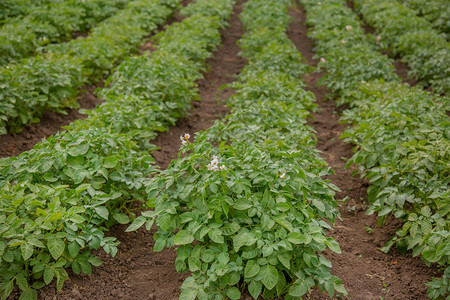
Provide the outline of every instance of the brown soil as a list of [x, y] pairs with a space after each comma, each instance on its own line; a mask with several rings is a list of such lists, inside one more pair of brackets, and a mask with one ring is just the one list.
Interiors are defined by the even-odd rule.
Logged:
[[[16, 134], [10, 134], [0, 135], [0, 158], [14, 156], [16, 156], [23, 152], [31, 149], [44, 138], [51, 136], [62, 130], [62, 127], [67, 125], [78, 119], [83, 119], [87, 115], [80, 114], [77, 109], [65, 109], [66, 115], [51, 111], [45, 112], [38, 123], [26, 125], [21, 132]], [[103, 82], [93, 85], [89, 85], [80, 89], [81, 93], [76, 97], [81, 109], [92, 110], [103, 101], [94, 94], [95, 89], [105, 86]], [[150, 34], [145, 38], [146, 42], [140, 47], [140, 55], [147, 51], [152, 51], [155, 49], [150, 39], [156, 34]], [[160, 32], [167, 26], [182, 19], [178, 10], [165, 24], [160, 26], [155, 32]], [[188, 5], [193, 0], [184, 0], [180, 3], [183, 7]]]
[[[152, 237], [154, 230], [148, 232], [142, 228], [136, 232], [124, 233], [126, 226], [114, 226], [108, 235], [117, 237], [120, 242], [118, 254], [113, 259], [102, 251], [98, 251], [97, 255], [102, 259], [103, 263], [100, 267], [94, 268], [92, 276], [77, 275], [70, 273], [70, 279], [66, 282], [62, 291], [58, 293], [54, 284], [44, 288], [40, 293], [40, 299], [178, 299], [180, 286], [188, 274], [178, 274], [175, 270], [174, 262], [176, 255], [173, 250], [167, 250], [157, 253], [153, 252], [154, 241]], [[204, 78], [198, 82], [200, 96], [202, 101], [196, 102], [188, 117], [179, 120], [168, 132], [162, 133], [152, 142], [162, 149], [154, 153], [155, 159], [162, 168], [166, 168], [172, 159], [176, 158], [180, 144], [179, 136], [187, 132], [194, 133], [207, 128], [212, 125], [213, 121], [229, 110], [222, 105], [218, 104], [217, 100], [228, 98], [234, 92], [229, 88], [219, 91], [222, 85], [233, 82], [246, 62], [237, 56], [240, 49], [235, 44], [244, 32], [237, 16], [241, 10], [241, 4], [237, 4], [231, 19], [231, 26], [222, 32], [222, 44], [215, 53], [214, 57], [207, 61], [211, 71], [204, 74]]]
[[[352, 145], [343, 143], [339, 138], [347, 126], [339, 123], [339, 109], [333, 101], [324, 101], [327, 90], [316, 85], [322, 74], [318, 73], [312, 73], [305, 79], [308, 84], [308, 89], [314, 93], [320, 108], [320, 112], [313, 114], [313, 118], [309, 120], [311, 126], [317, 131], [316, 135], [318, 139], [317, 148], [322, 151], [322, 156], [336, 173], [328, 178], [343, 191], [336, 194], [336, 199], [341, 200], [348, 197], [347, 202], [340, 202], [339, 208], [342, 219], [337, 221], [334, 230], [328, 234], [336, 239], [342, 250], [341, 256], [328, 250], [324, 255], [333, 262], [332, 273], [342, 279], [344, 285], [349, 293], [348, 299], [426, 299], [426, 287], [424, 283], [430, 281], [432, 276], [438, 276], [436, 270], [426, 267], [420, 259], [402, 255], [393, 249], [388, 255], [381, 252], [376, 249], [383, 246], [395, 232], [396, 228], [400, 225], [397, 220], [391, 219], [380, 229], [377, 225], [377, 217], [364, 214], [367, 207], [367, 193], [368, 181], [355, 177], [350, 174], [355, 168], [345, 169], [345, 159], [352, 157]], [[313, 58], [313, 42], [306, 36], [305, 13], [301, 8], [293, 8], [290, 13], [294, 20], [289, 31], [289, 35], [299, 50], [306, 58], [309, 65], [316, 66], [317, 62]], [[316, 290], [311, 296], [312, 299], [329, 299]], [[365, 228], [374, 230], [370, 234]]]

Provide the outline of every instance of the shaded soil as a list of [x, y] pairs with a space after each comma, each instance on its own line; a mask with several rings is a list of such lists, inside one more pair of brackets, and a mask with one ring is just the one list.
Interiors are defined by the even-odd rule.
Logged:
[[[309, 123], [317, 132], [317, 148], [322, 151], [322, 156], [336, 173], [328, 178], [343, 191], [336, 194], [336, 200], [349, 199], [345, 202], [340, 201], [339, 208], [343, 220], [337, 220], [335, 228], [329, 235], [336, 239], [342, 250], [341, 256], [328, 250], [324, 255], [333, 262], [332, 273], [341, 278], [349, 294], [348, 299], [400, 299], [426, 299], [426, 287], [423, 283], [430, 281], [432, 276], [438, 276], [436, 270], [426, 267], [420, 259], [402, 255], [393, 249], [388, 255], [381, 252], [376, 249], [382, 247], [394, 233], [400, 224], [396, 219], [390, 219], [381, 229], [377, 225], [377, 217], [364, 214], [367, 207], [367, 181], [350, 175], [355, 168], [345, 169], [345, 160], [352, 156], [352, 145], [343, 143], [339, 138], [347, 126], [339, 123], [340, 110], [334, 102], [323, 100], [328, 91], [323, 87], [316, 85], [322, 74], [318, 73], [311, 73], [305, 79], [308, 84], [308, 89], [314, 93], [320, 108], [319, 112], [314, 114]], [[306, 15], [301, 7], [293, 8], [290, 13], [294, 20], [289, 31], [289, 35], [299, 50], [305, 57], [309, 65], [316, 66], [317, 61], [313, 59], [313, 42], [306, 36], [307, 28], [305, 24]], [[328, 297], [316, 290], [311, 294], [310, 299], [328, 299]]]
[[[153, 252], [154, 241], [152, 237], [154, 230], [149, 232], [142, 228], [136, 232], [124, 233], [126, 226], [119, 225], [112, 228], [108, 235], [117, 237], [120, 242], [118, 254], [113, 259], [100, 250], [97, 254], [104, 262], [100, 267], [94, 268], [92, 276], [77, 275], [69, 273], [70, 279], [66, 282], [62, 291], [57, 292], [54, 284], [44, 288], [40, 293], [40, 299], [166, 299], [178, 299], [181, 284], [188, 274], [178, 274], [175, 270], [174, 262], [176, 257], [175, 251], [167, 249], [158, 253]], [[180, 144], [179, 136], [187, 132], [193, 133], [207, 128], [212, 125], [213, 121], [229, 110], [222, 105], [218, 104], [217, 100], [228, 98], [234, 92], [229, 88], [218, 91], [222, 85], [233, 82], [246, 62], [237, 56], [240, 49], [235, 44], [244, 32], [237, 16], [241, 10], [241, 4], [235, 6], [234, 13], [231, 19], [231, 26], [222, 32], [222, 45], [217, 50], [212, 58], [207, 61], [210, 66], [210, 71], [204, 74], [204, 78], [198, 82], [200, 96], [203, 101], [195, 103], [188, 117], [181, 119], [167, 132], [160, 134], [153, 143], [162, 148], [154, 154], [157, 164], [166, 169], [172, 159], [176, 158]]]
[[[10, 134], [0, 135], [0, 158], [14, 156], [16, 156], [23, 152], [31, 149], [43, 139], [55, 134], [63, 129], [62, 127], [67, 125], [78, 119], [83, 119], [87, 115], [80, 114], [78, 109], [64, 109], [66, 115], [51, 111], [45, 112], [38, 123], [26, 125], [21, 132], [16, 134]], [[95, 89], [105, 86], [103, 82], [93, 85], [89, 85], [80, 89], [80, 94], [76, 97], [81, 109], [92, 110], [103, 101], [94, 94]], [[150, 39], [156, 34], [150, 34], [145, 39], [145, 41], [140, 48], [140, 55], [147, 51], [152, 51], [155, 49]], [[178, 10], [165, 24], [160, 26], [155, 32], [157, 33], [163, 30], [167, 26], [174, 22], [178, 22], [183, 19], [180, 15]], [[183, 7], [189, 4], [193, 0], [184, 0], [180, 3]]]

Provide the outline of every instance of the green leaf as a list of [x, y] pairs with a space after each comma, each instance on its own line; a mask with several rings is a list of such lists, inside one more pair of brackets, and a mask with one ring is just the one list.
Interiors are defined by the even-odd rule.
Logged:
[[256, 238], [252, 232], [241, 231], [241, 232], [236, 235], [233, 239], [233, 245], [236, 252], [239, 251], [240, 247], [245, 246], [249, 246], [253, 245], [256, 241]]
[[429, 206], [425, 206], [421, 208], [421, 214], [426, 217], [428, 218], [431, 217], [431, 210]]
[[229, 223], [224, 225], [221, 229], [222, 233], [227, 236], [230, 235], [231, 235], [238, 231], [240, 228], [239, 224], [234, 222], [235, 223]]
[[68, 246], [68, 251], [71, 257], [73, 258], [77, 257], [77, 256], [79, 252], [80, 248], [79, 244], [75, 241], [72, 241]]
[[218, 191], [218, 185], [214, 183], [211, 183], [209, 187], [212, 193], [216, 194]]
[[46, 266], [44, 270], [43, 277], [43, 279], [46, 285], [50, 284], [50, 283], [53, 279], [55, 274], [52, 268], [48, 266]]
[[16, 274], [15, 280], [16, 278], [16, 283], [21, 290], [24, 291], [28, 289], [29, 287], [28, 281], [24, 274], [23, 270], [21, 273]]
[[19, 300], [36, 300], [37, 298], [37, 291], [35, 289], [29, 288], [22, 292], [19, 298]]
[[20, 245], [21, 251], [21, 253], [24, 260], [28, 260], [32, 255], [34, 251], [33, 250], [33, 245], [32, 245], [28, 243], [24, 243]]
[[239, 299], [241, 298], [241, 294], [239, 290], [235, 287], [234, 286], [229, 288], [228, 287], [226, 294], [230, 299], [235, 300]]
[[286, 269], [290, 270], [290, 255], [288, 253], [284, 253], [282, 254], [277, 254], [277, 257], [280, 262], [286, 267]]
[[312, 204], [318, 209], [323, 212], [325, 212], [325, 206], [320, 200], [312, 199]]
[[261, 282], [253, 280], [249, 285], [248, 288], [248, 290], [251, 296], [255, 299], [257, 299], [261, 293], [263, 287]]
[[208, 234], [212, 241], [217, 242], [215, 243], [223, 244], [224, 242], [224, 238], [223, 238], [221, 230], [214, 228]]
[[289, 291], [289, 295], [293, 297], [301, 297], [307, 293], [308, 289], [308, 288], [307, 284], [303, 281], [297, 281], [295, 284], [290, 287]]
[[56, 260], [63, 254], [65, 247], [65, 243], [60, 239], [54, 237], [50, 237], [47, 241], [47, 246], [52, 257]]
[[158, 238], [160, 239], [156, 239], [154, 246], [154, 252], [158, 252], [163, 251], [161, 250], [165, 247], [166, 243], [166, 240], [162, 238]]
[[328, 237], [326, 241], [325, 240], [325, 244], [329, 246], [330, 250], [331, 250], [336, 253], [341, 254], [341, 250], [337, 242], [332, 238]]
[[89, 144], [87, 143], [83, 143], [81, 144], [76, 146], [69, 149], [68, 152], [70, 155], [74, 156], [78, 156], [86, 154], [89, 149]]
[[97, 267], [99, 266], [103, 263], [101, 261], [98, 257], [94, 256], [90, 256], [88, 260], [89, 263], [92, 263], [90, 264]]
[[235, 209], [240, 210], [245, 210], [251, 207], [252, 207], [252, 203], [246, 199], [244, 198], [239, 198], [233, 206]]
[[174, 244], [177, 245], [183, 245], [192, 243], [194, 241], [194, 237], [190, 231], [186, 230], [180, 230], [176, 235], [174, 239]]
[[107, 208], [103, 206], [97, 206], [99, 207], [95, 207], [95, 212], [101, 217], [106, 220], [108, 220], [109, 214], [109, 212]]
[[136, 231], [138, 229], [146, 222], [146, 218], [142, 216], [140, 216], [136, 218], [125, 231], [126, 232]]
[[112, 168], [116, 167], [116, 166], [118, 163], [118, 158], [113, 156], [114, 157], [108, 157], [105, 161], [103, 165], [104, 168]]
[[246, 265], [245, 269], [244, 270], [244, 277], [246, 278], [250, 278], [256, 276], [260, 271], [260, 266], [253, 260], [249, 260]]
[[389, 207], [385, 207], [379, 211], [378, 214], [379, 217], [384, 216], [390, 213], [392, 209]]
[[128, 224], [130, 222], [130, 218], [125, 214], [121, 213], [115, 213], [117, 214], [113, 214], [115, 215], [113, 216], [116, 221], [121, 224]]
[[306, 236], [301, 234], [302, 233], [294, 232], [290, 232], [287, 237], [288, 240], [293, 244], [302, 244], [306, 242], [307, 240]]
[[261, 277], [261, 281], [268, 290], [270, 290], [274, 288], [278, 280], [278, 272], [275, 267], [274, 267], [270, 265], [265, 265], [267, 266], [262, 267], [259, 273]]

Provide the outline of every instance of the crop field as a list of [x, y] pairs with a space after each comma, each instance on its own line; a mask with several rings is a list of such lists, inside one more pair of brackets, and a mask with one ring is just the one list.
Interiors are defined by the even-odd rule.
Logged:
[[0, 299], [234, 299], [450, 299], [450, 7], [447, 0], [1, 0], [0, 5]]

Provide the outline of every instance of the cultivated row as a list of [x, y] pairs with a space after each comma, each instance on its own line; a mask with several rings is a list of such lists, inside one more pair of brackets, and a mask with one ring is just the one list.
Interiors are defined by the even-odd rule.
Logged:
[[430, 283], [429, 297], [434, 298], [444, 296], [448, 288], [450, 251], [449, 252], [450, 230], [449, 175], [450, 167], [450, 123], [446, 114], [449, 109], [449, 98], [432, 96], [423, 90], [399, 83], [398, 77], [394, 75], [389, 59], [378, 52], [372, 44], [371, 37], [365, 36], [356, 15], [347, 7], [344, 0], [334, 0], [322, 1], [320, 5], [314, 0], [301, 0], [307, 10], [308, 24], [312, 27], [309, 34], [317, 43], [317, 53], [322, 56], [320, 66], [326, 69], [329, 74], [325, 75], [324, 83], [340, 98], [340, 102], [349, 104], [351, 108], [344, 112], [343, 120], [353, 125], [342, 136], [346, 142], [351, 142], [357, 145], [357, 151], [347, 164], [359, 164], [363, 175], [370, 179], [371, 185], [368, 190], [370, 207], [368, 213], [378, 213], [381, 225], [390, 215], [402, 219], [403, 225], [396, 234], [382, 250], [387, 252], [394, 243], [399, 249], [412, 250], [414, 256], [420, 255], [426, 264], [436, 263], [448, 269], [441, 281], [436, 280]]
[[[220, 30], [226, 23], [225, 17], [230, 16], [233, 1], [198, 0], [181, 12], [188, 17], [181, 23], [175, 23], [157, 37], [159, 47], [151, 56], [130, 58], [120, 66], [110, 80], [113, 90], [107, 89], [102, 94], [106, 102], [99, 107], [86, 119], [72, 124], [67, 130], [45, 140], [20, 156], [1, 160], [0, 183], [0, 290], [2, 299], [7, 298], [16, 284], [25, 299], [36, 299], [37, 290], [55, 279], [59, 290], [68, 276], [66, 269], [70, 268], [75, 273], [91, 273], [92, 267], [102, 263], [90, 253], [94, 249], [102, 248], [111, 255], [116, 255], [118, 241], [110, 237], [105, 237], [104, 232], [116, 222], [127, 223], [134, 218], [134, 211], [145, 198], [145, 187], [156, 168], [148, 151], [155, 148], [148, 144], [147, 137], [156, 135], [148, 129], [165, 130], [196, 95], [195, 81], [201, 77], [200, 71], [205, 68], [204, 62], [220, 42]], [[122, 114], [116, 117], [118, 110]]]
[[18, 17], [6, 20], [6, 24], [0, 29], [0, 66], [13, 61], [17, 61], [34, 53], [38, 47], [42, 47], [50, 43], [61, 42], [71, 38], [72, 34], [77, 32], [82, 33], [87, 31], [98, 23], [113, 15], [119, 10], [124, 8], [129, 0], [118, 0], [114, 1], [102, 0], [92, 0], [86, 1], [70, 0], [53, 3], [49, 3], [45, 5], [33, 7], [25, 17]]
[[332, 297], [336, 293], [346, 293], [339, 278], [330, 274], [331, 262], [318, 253], [328, 248], [340, 254], [340, 248], [334, 239], [325, 236], [325, 230], [331, 228], [324, 220], [334, 221], [338, 214], [333, 196], [336, 187], [320, 177], [331, 172], [315, 148], [315, 137], [305, 120], [315, 107], [313, 95], [303, 89], [302, 74], [309, 72], [303, 58], [285, 33], [290, 20], [286, 13], [290, 1], [251, 0], [245, 3], [241, 19], [247, 33], [238, 42], [248, 63], [233, 86], [237, 93], [229, 101], [231, 114], [205, 131], [197, 134], [194, 140], [187, 134], [181, 137], [182, 146], [179, 158], [173, 161], [169, 168], [153, 178], [147, 189], [149, 205], [156, 210], [146, 212], [139, 223], [156, 222], [158, 230], [155, 234], [155, 251], [160, 251], [165, 247], [177, 246], [176, 270], [180, 272], [190, 271], [191, 275], [182, 283], [180, 299], [207, 299], [227, 297], [240, 300], [246, 292], [256, 299], [262, 294], [265, 298], [283, 297], [287, 299], [299, 298], [317, 286]]
[[391, 49], [393, 56], [400, 55], [410, 68], [410, 75], [419, 81], [423, 86], [431, 86], [434, 92], [439, 94], [450, 95], [450, 46], [444, 35], [432, 28], [431, 24], [425, 19], [417, 16], [413, 10], [395, 1], [385, 0], [354, 0], [356, 9], [361, 13], [369, 25], [373, 26], [376, 32], [381, 38], [380, 43], [386, 48]]

